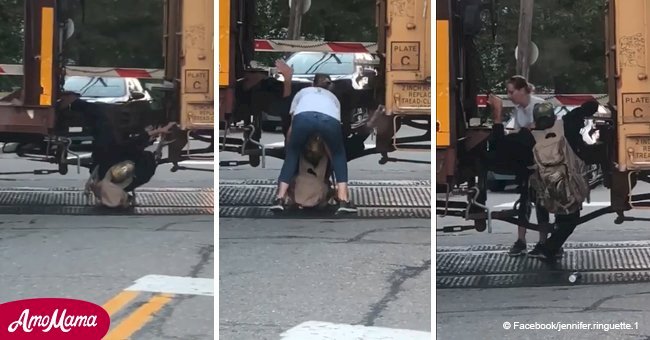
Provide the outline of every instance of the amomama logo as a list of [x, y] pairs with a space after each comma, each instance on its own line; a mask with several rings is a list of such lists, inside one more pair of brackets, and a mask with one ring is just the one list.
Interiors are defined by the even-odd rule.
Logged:
[[107, 312], [101, 307], [95, 304], [80, 300], [57, 298], [41, 298], [16, 301], [0, 304], [0, 339], [25, 339], [29, 340], [44, 339], [76, 339], [99, 340], [108, 332], [110, 325], [110, 318]]

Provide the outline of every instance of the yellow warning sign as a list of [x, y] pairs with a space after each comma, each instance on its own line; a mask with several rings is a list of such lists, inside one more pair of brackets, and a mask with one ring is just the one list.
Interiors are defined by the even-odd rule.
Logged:
[[192, 104], [188, 104], [187, 109], [187, 117], [189, 122], [192, 126], [203, 125], [207, 125], [211, 126], [214, 125], [214, 109], [213, 104], [202, 104], [194, 103]]
[[431, 106], [431, 88], [430, 84], [422, 83], [395, 83], [393, 93], [398, 108], [403, 109], [430, 110]]
[[420, 69], [420, 42], [391, 42], [391, 57], [390, 63], [392, 71], [416, 71]]
[[628, 158], [632, 164], [650, 164], [650, 137], [646, 136], [631, 136], [626, 139], [627, 150], [628, 154]]
[[210, 70], [185, 70], [185, 93], [209, 93], [210, 85], [209, 86], [210, 80]]
[[650, 93], [629, 93], [627, 94], [622, 94], [623, 107], [623, 123], [646, 123], [650, 122]]

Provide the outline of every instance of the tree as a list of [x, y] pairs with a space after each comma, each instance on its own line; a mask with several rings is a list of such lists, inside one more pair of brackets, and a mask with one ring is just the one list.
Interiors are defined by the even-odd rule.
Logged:
[[[24, 24], [22, 12], [23, 0], [0, 0], [0, 64], [4, 63], [11, 64], [20, 63], [22, 59], [23, 44], [22, 39], [22, 28]], [[20, 86], [21, 78], [13, 76], [0, 76], [0, 92], [8, 92], [12, 90], [12, 87]]]
[[[530, 80], [536, 87], [537, 92], [577, 93], [604, 93], [606, 89], [604, 52], [605, 46], [605, 30], [604, 1], [584, 0], [559, 0], [557, 1], [536, 1], [534, 13], [532, 39], [539, 48], [540, 54], [536, 63], [530, 68]], [[501, 0], [497, 9], [499, 18], [496, 43], [492, 40], [491, 31], [488, 24], [477, 41], [485, 76], [483, 82], [491, 90], [498, 93], [504, 93], [503, 81], [514, 74], [516, 66], [514, 51], [517, 40], [517, 26], [519, 6], [519, 0]]]
[[74, 18], [76, 34], [67, 42], [67, 56], [79, 65], [86, 66], [109, 66], [159, 68], [163, 67], [162, 46], [163, 0], [95, 0], [85, 2], [85, 22], [82, 22], [82, 14], [81, 7], [77, 4]]
[[[162, 46], [163, 0], [101, 0], [85, 1], [85, 13], [83, 13], [80, 1], [68, 1], [75, 26], [75, 33], [65, 44], [64, 57], [74, 63], [82, 66], [163, 68]], [[24, 0], [0, 0], [0, 63], [21, 63], [23, 50], [22, 33]], [[10, 91], [12, 86], [20, 86], [20, 77], [0, 77], [0, 91]]]

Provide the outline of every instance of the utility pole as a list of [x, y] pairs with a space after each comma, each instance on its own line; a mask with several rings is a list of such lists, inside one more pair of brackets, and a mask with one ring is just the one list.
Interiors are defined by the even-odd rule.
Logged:
[[516, 69], [518, 74], [528, 79], [529, 75], [529, 68], [530, 66], [532, 46], [531, 41], [534, 0], [520, 0], [520, 13], [518, 31], [518, 42], [517, 65]]
[[289, 21], [288, 34], [288, 40], [300, 40], [301, 34], [301, 28], [302, 18], [304, 10], [305, 0], [289, 0], [291, 1]]

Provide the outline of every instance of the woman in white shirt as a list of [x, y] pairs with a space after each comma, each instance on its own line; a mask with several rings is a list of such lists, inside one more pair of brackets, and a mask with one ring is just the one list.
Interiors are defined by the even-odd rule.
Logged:
[[292, 122], [288, 132], [285, 144], [285, 158], [278, 181], [278, 193], [270, 210], [277, 211], [284, 211], [284, 202], [290, 183], [298, 168], [298, 164], [301, 153], [311, 136], [317, 133], [323, 139], [331, 155], [332, 165], [337, 184], [337, 191], [339, 202], [337, 213], [352, 213], [357, 211], [355, 206], [349, 201], [347, 184], [348, 178], [347, 159], [341, 125], [341, 108], [339, 100], [331, 91], [332, 83], [328, 75], [317, 74], [314, 79], [313, 86], [302, 89], [295, 96], [291, 104], [290, 113], [292, 117]]
[[[544, 102], [544, 99], [532, 95], [534, 88], [523, 76], [515, 75], [509, 79], [506, 83], [508, 98], [515, 104], [514, 119], [514, 129], [519, 130], [524, 128], [529, 129], [534, 128], [533, 110], [536, 104]], [[526, 242], [526, 234], [527, 228], [520, 226], [518, 229], [518, 238], [509, 251], [509, 256], [517, 256], [526, 254], [527, 247]], [[531, 257], [538, 257], [542, 255], [543, 245], [546, 241], [548, 235], [543, 232], [539, 232], [539, 240], [534, 249], [527, 254]], [[509, 153], [509, 150], [495, 150], [496, 153], [502, 152]], [[520, 157], [517, 155], [511, 155], [514, 157]], [[548, 217], [544, 216], [545, 221]], [[528, 180], [523, 177], [522, 180]]]

